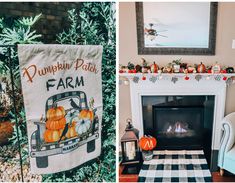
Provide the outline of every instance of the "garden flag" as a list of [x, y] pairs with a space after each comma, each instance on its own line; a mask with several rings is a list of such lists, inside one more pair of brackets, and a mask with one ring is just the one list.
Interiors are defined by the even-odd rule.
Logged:
[[101, 131], [102, 109], [102, 87], [101, 72], [102, 50], [102, 46], [96, 46], [60, 45], [18, 45], [18, 53], [20, 66], [23, 95], [26, 114], [28, 139], [29, 141], [29, 152], [31, 172], [39, 174], [48, 174], [68, 170], [73, 168], [99, 156], [101, 151]]

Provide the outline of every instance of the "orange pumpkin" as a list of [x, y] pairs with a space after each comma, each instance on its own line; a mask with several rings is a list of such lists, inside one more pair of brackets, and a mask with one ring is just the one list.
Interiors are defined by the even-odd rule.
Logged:
[[47, 120], [46, 123], [46, 128], [52, 130], [56, 130], [63, 129], [65, 127], [66, 121], [65, 117], [62, 118], [58, 120]]
[[142, 137], [139, 141], [139, 147], [143, 150], [147, 150], [145, 151], [149, 150], [149, 142], [147, 137]]
[[72, 125], [69, 126], [68, 131], [66, 134], [67, 139], [68, 138], [71, 138], [77, 136], [78, 135], [75, 129], [75, 124], [77, 123], [73, 122]]
[[44, 138], [45, 142], [50, 143], [55, 142], [59, 140], [61, 135], [63, 131], [63, 129], [57, 130], [49, 130], [47, 129], [44, 133]]
[[157, 73], [158, 71], [158, 65], [154, 62], [151, 66], [151, 72], [153, 73]]
[[204, 64], [201, 62], [202, 63], [198, 65], [197, 70], [198, 73], [205, 73], [206, 72], [206, 68]]
[[149, 136], [150, 145], [151, 143], [154, 149], [155, 148], [157, 144], [157, 142], [156, 138], [155, 138], [151, 136]]
[[93, 111], [86, 109], [85, 109], [81, 111], [79, 115], [80, 120], [81, 119], [84, 119], [89, 118], [92, 122], [94, 118], [94, 114]]
[[156, 146], [157, 142], [155, 138], [150, 136], [148, 137], [149, 136], [145, 136], [141, 138], [139, 142], [139, 146], [142, 150], [147, 151], [153, 150]]
[[65, 115], [65, 111], [63, 107], [61, 106], [57, 106], [59, 107], [53, 107], [49, 109], [48, 110], [46, 115], [48, 120], [58, 120], [64, 117]]

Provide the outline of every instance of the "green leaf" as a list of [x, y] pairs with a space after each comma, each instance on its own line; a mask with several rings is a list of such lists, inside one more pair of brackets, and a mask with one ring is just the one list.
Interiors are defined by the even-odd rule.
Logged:
[[36, 15], [35, 17], [24, 17], [21, 19], [17, 21], [20, 25], [28, 27], [34, 26], [33, 25], [41, 18], [42, 14], [38, 14], [40, 15]]

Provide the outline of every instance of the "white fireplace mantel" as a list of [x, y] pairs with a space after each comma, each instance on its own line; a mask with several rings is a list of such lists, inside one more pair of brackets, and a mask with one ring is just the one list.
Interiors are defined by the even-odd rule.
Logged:
[[211, 150], [217, 150], [219, 149], [222, 125], [221, 124], [222, 120], [224, 116], [226, 95], [226, 86], [227, 88], [226, 82], [221, 79], [220, 81], [215, 80], [213, 75], [209, 79], [204, 77], [198, 82], [194, 77], [190, 76], [190, 80], [184, 80], [184, 78], [180, 78], [175, 84], [171, 80], [172, 77], [165, 77], [159, 80], [154, 83], [149, 80], [152, 74], [145, 74], [146, 80], [141, 80], [142, 74], [137, 84], [132, 80], [134, 75], [132, 74], [119, 74], [129, 80], [130, 84], [131, 108], [133, 125], [140, 130], [140, 136], [143, 136], [143, 120], [142, 107], [142, 103], [141, 96], [149, 96], [153, 95], [157, 96], [164, 95], [215, 95], [214, 117], [213, 126], [212, 141], [212, 145]]

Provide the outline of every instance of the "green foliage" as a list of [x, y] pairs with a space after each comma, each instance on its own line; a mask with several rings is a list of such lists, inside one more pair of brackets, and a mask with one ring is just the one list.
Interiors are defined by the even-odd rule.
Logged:
[[[115, 80], [116, 36], [115, 38], [116, 32], [114, 4], [106, 2], [98, 3], [87, 2], [83, 4], [80, 14], [81, 27], [78, 26], [78, 22], [79, 18], [74, 10], [69, 11], [69, 19], [72, 25], [70, 29], [58, 35], [58, 42], [64, 44], [66, 43], [71, 44], [78, 44], [80, 39], [83, 40], [83, 44], [96, 45], [102, 45], [103, 47], [102, 73], [103, 105], [102, 135], [102, 153], [100, 157], [94, 161], [86, 163], [82, 166], [69, 171], [43, 176], [43, 181], [50, 182], [54, 182], [71, 181], [75, 182], [80, 181], [101, 182], [105, 181], [114, 182], [116, 174], [115, 167], [115, 121], [116, 117], [115, 112]], [[78, 34], [79, 28], [81, 28], [81, 32], [82, 33]], [[74, 39], [70, 41], [70, 36], [74, 38]]]
[[[15, 21], [15, 22], [12, 27], [5, 27], [3, 26], [2, 31], [2, 32], [0, 35], [0, 37], [3, 43], [8, 45], [23, 44], [33, 44], [38, 43], [37, 38], [41, 37], [41, 35], [40, 34], [36, 34], [36, 31], [31, 31], [31, 27], [38, 21], [41, 15], [40, 13], [39, 15], [38, 15], [34, 17], [24, 18], [20, 20]], [[0, 26], [1, 25], [4, 25], [1, 21], [3, 22], [3, 20], [2, 19], [0, 22]]]
[[[36, 33], [35, 29], [34, 31], [31, 30], [33, 25], [38, 21], [41, 15], [41, 14], [34, 17], [30, 17], [17, 20], [15, 20], [14, 24], [10, 26], [5, 22], [3, 18], [0, 18], [0, 44], [3, 45], [14, 45], [19, 43], [20, 44], [38, 43], [40, 42], [36, 39], [42, 36], [40, 34], [36, 34]], [[11, 57], [13, 62], [12, 64], [14, 76], [17, 82], [16, 83], [16, 87], [20, 89], [20, 82], [19, 84], [20, 79], [20, 75], [18, 65], [17, 55], [17, 51], [15, 49], [11, 48]], [[6, 59], [1, 58], [0, 61], [0, 73], [3, 74], [8, 74], [8, 78], [9, 76], [9, 71], [10, 69]], [[7, 48], [0, 47], [0, 54], [7, 55]]]
[[38, 41], [33, 41], [37, 38], [41, 37], [41, 35], [35, 35], [36, 31], [30, 31], [30, 28], [24, 29], [26, 28], [20, 27], [19, 28], [15, 28], [11, 29], [9, 28], [3, 29], [2, 34], [0, 35], [3, 39], [5, 44], [9, 45], [22, 44], [31, 44], [38, 43]]
[[65, 30], [61, 33], [57, 35], [57, 42], [61, 44], [81, 44], [82, 42], [79, 32], [80, 32], [80, 25], [78, 21], [78, 16], [75, 9], [73, 9], [68, 11], [68, 18], [70, 22], [70, 27], [67, 32]]
[[3, 20], [5, 19], [1, 18], [0, 19], [0, 29], [3, 29], [4, 25], [3, 24]]
[[[26, 123], [25, 110], [24, 112], [23, 106], [20, 107], [22, 107], [17, 116], [19, 126], [18, 124], [18, 127], [19, 137], [21, 149], [21, 155], [23, 163], [27, 163], [28, 151], [28, 143]], [[18, 147], [17, 129], [16, 125], [13, 126], [14, 129], [12, 137], [9, 139], [14, 146], [17, 147]], [[15, 123], [15, 114], [12, 112], [10, 112], [11, 120], [12, 123]]]
[[[42, 35], [36, 34], [36, 32], [31, 30], [33, 25], [39, 20], [40, 15], [34, 17], [24, 18], [20, 20], [16, 20], [14, 24], [10, 26], [5, 22], [3, 18], [0, 18], [0, 45], [13, 45], [19, 43], [23, 44], [32, 43], [40, 43], [36, 39]], [[13, 74], [15, 81], [15, 89], [16, 105], [17, 113], [15, 114], [12, 108], [8, 116], [13, 124], [15, 121], [15, 115], [17, 115], [18, 123], [18, 128], [21, 150], [21, 154], [23, 163], [28, 163], [26, 160], [28, 156], [28, 143], [26, 125], [25, 113], [23, 103], [23, 98], [21, 89], [20, 78], [19, 66], [17, 58], [17, 52], [15, 48], [11, 48], [11, 55], [12, 62], [11, 66], [13, 70]], [[8, 62], [7, 57], [1, 57], [0, 62], [0, 74], [7, 78], [10, 82], [10, 66]], [[13, 137], [9, 139], [12, 146], [18, 147], [17, 130], [16, 125], [14, 125]], [[0, 54], [7, 55], [7, 48], [0, 48]], [[10, 94], [12, 93], [11, 89], [7, 92]]]
[[27, 27], [32, 27], [40, 18], [42, 14], [38, 14], [40, 15], [36, 15], [35, 17], [26, 17], [28, 18], [24, 17], [21, 19], [15, 22], [18, 22], [21, 27], [21, 25]]
[[4, 76], [8, 75], [9, 76], [10, 72], [9, 74], [10, 70], [9, 66], [2, 61], [0, 61], [0, 75], [6, 75]]

